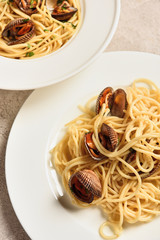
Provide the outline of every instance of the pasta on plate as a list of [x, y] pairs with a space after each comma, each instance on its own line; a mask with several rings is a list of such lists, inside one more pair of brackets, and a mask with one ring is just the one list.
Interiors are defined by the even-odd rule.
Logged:
[[[122, 233], [124, 221], [132, 224], [138, 222], [147, 222], [152, 220], [155, 216], [160, 214], [160, 90], [152, 81], [145, 79], [138, 79], [125, 89], [118, 89], [114, 90], [110, 87], [105, 88], [98, 97], [94, 97], [88, 101], [84, 107], [80, 106], [83, 114], [66, 124], [66, 132], [62, 140], [51, 150], [52, 160], [52, 165], [57, 171], [62, 178], [63, 185], [70, 196], [73, 203], [81, 207], [87, 207], [96, 206], [101, 208], [106, 216], [106, 221], [100, 225], [99, 232], [102, 238], [107, 239], [115, 239]], [[113, 231], [113, 235], [109, 236], [105, 233], [105, 226], [109, 226]]]
[[60, 48], [77, 32], [80, 27], [81, 17], [80, 5], [79, 0], [71, 0], [65, 1], [61, 0], [57, 0], [56, 5], [52, 11], [46, 6], [47, 0], [0, 0], [0, 56], [11, 58], [20, 59], [36, 58], [52, 53]]

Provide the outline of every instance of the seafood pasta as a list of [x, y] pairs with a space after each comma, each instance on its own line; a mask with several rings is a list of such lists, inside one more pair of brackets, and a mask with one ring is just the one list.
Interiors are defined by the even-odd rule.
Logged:
[[48, 0], [0, 0], [0, 56], [19, 59], [34, 58], [40, 57], [46, 55], [55, 51], [62, 47], [78, 30], [80, 26], [81, 18], [80, 9], [80, 5], [79, 0], [69, 0], [65, 1], [61, 0], [53, 1], [55, 4], [53, 9], [49, 11], [49, 7], [46, 5]]
[[[81, 207], [99, 206], [106, 215], [106, 221], [100, 225], [99, 232], [104, 239], [115, 239], [122, 233], [124, 222], [132, 223], [141, 222], [147, 222], [153, 219], [156, 215], [160, 214], [160, 90], [151, 80], [141, 79], [135, 80], [131, 86], [127, 87], [125, 91], [121, 89], [114, 90], [110, 87], [105, 88], [97, 97], [90, 99], [84, 107], [80, 107], [83, 113], [75, 119], [66, 125], [67, 129], [64, 138], [51, 150], [52, 158], [52, 165], [62, 177], [62, 181], [66, 190], [72, 199], [73, 203]], [[105, 233], [105, 226], [109, 226], [113, 231], [113, 235], [109, 236]], [[91, 109], [94, 102], [95, 110]]]

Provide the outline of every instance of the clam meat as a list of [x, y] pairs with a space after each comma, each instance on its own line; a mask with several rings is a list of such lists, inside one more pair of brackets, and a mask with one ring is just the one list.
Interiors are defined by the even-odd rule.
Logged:
[[99, 152], [94, 143], [92, 138], [93, 132], [87, 132], [89, 133], [85, 134], [84, 140], [85, 146], [91, 157], [95, 160], [102, 160], [104, 156]]
[[104, 89], [99, 95], [97, 99], [96, 106], [96, 113], [98, 114], [101, 108], [103, 103], [106, 103], [106, 108], [110, 108], [111, 104], [111, 101], [113, 90], [111, 87], [108, 87]]
[[87, 169], [76, 172], [72, 175], [69, 180], [69, 186], [73, 195], [78, 199], [83, 202], [90, 203], [94, 200], [94, 196], [99, 197], [97, 198], [101, 197], [102, 188], [101, 183], [98, 177], [92, 170]]
[[35, 32], [34, 25], [32, 21], [28, 19], [24, 19], [20, 18], [12, 21], [5, 27], [2, 33], [2, 36], [4, 40], [6, 40], [8, 45], [13, 45], [27, 42], [28, 41], [34, 36]]

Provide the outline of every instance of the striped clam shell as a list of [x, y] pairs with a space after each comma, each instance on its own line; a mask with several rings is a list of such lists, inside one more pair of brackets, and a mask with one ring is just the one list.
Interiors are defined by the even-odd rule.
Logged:
[[102, 102], [105, 103], [107, 99], [108, 104], [107, 102], [107, 107], [111, 108], [110, 107], [112, 98], [113, 88], [109, 87], [106, 87], [106, 88], [102, 90], [97, 99], [96, 104], [96, 114], [98, 114], [100, 110], [102, 103]]
[[109, 151], [113, 152], [117, 146], [118, 144], [118, 135], [113, 128], [112, 128], [108, 125], [104, 123], [103, 122], [101, 129], [101, 133], [105, 138], [105, 145], [104, 147]]
[[[94, 196], [101, 197], [102, 187], [99, 179], [95, 173], [92, 170], [86, 169], [77, 172], [70, 177], [69, 182], [69, 186], [72, 191], [73, 195], [78, 199], [81, 201], [85, 202], [90, 203], [93, 201]], [[84, 199], [83, 196], [79, 196], [75, 190], [76, 186], [73, 186], [73, 183], [75, 178], [77, 178], [82, 185], [87, 189], [88, 193], [88, 199]]]
[[[2, 33], [2, 37], [6, 40], [9, 42], [7, 43], [9, 46], [12, 45], [28, 42], [34, 35], [35, 33], [35, 29], [34, 25], [32, 21], [24, 18], [21, 18], [17, 19], [10, 21], [8, 25], [7, 24]], [[25, 24], [27, 23], [31, 23], [32, 26], [30, 31], [27, 33], [19, 37], [19, 39], [10, 40], [8, 39], [8, 35], [10, 31], [13, 27], [13, 26], [21, 24]]]

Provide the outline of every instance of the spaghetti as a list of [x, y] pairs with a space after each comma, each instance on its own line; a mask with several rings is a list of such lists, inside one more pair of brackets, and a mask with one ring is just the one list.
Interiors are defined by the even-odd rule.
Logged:
[[[78, 30], [80, 26], [81, 18], [80, 9], [80, 5], [79, 0], [70, 0], [68, 1], [71, 6], [76, 8], [79, 10], [67, 21], [59, 21], [52, 17], [50, 12], [47, 8], [45, 4], [46, 0], [42, 0], [41, 4], [36, 6], [37, 10], [37, 13], [35, 13], [30, 16], [20, 10], [15, 3], [10, 0], [0, 0], [0, 55], [6, 57], [11, 58], [22, 59], [31, 58], [29, 57], [35, 58], [43, 56], [51, 53], [57, 50], [63, 46]], [[35, 36], [28, 41], [29, 42], [8, 46], [6, 42], [2, 37], [2, 33], [6, 25], [11, 21], [20, 18], [31, 20], [34, 24], [35, 28]]]
[[[99, 206], [106, 215], [107, 221], [101, 224], [99, 232], [103, 239], [115, 239], [122, 233], [124, 222], [132, 223], [141, 222], [147, 222], [152, 220], [155, 216], [160, 214], [160, 169], [159, 165], [160, 161], [160, 90], [154, 83], [146, 79], [141, 79], [133, 81], [133, 84], [126, 89], [128, 105], [123, 118], [110, 115], [110, 109], [106, 107], [106, 103], [103, 104], [98, 115], [92, 109], [91, 104], [95, 98], [88, 102], [85, 106], [80, 108], [84, 113], [67, 124], [67, 132], [63, 138], [54, 148], [51, 152], [52, 156], [52, 163], [62, 178], [63, 183], [66, 190], [71, 197], [74, 203], [81, 207]], [[70, 190], [68, 183], [71, 176], [76, 172], [85, 169], [91, 169], [98, 177], [102, 185], [102, 194], [100, 198], [95, 198], [90, 204], [82, 202], [75, 197]], [[104, 123], [113, 128], [118, 135], [119, 139], [119, 143], [116, 149], [111, 152], [105, 149], [102, 145], [99, 139], [99, 134], [100, 128]], [[99, 152], [105, 156], [102, 160], [96, 161], [90, 156], [86, 150], [84, 142], [84, 135], [89, 132], [93, 132], [93, 140], [95, 145]], [[113, 235], [109, 236], [105, 234], [105, 226], [111, 227], [113, 231]]]

